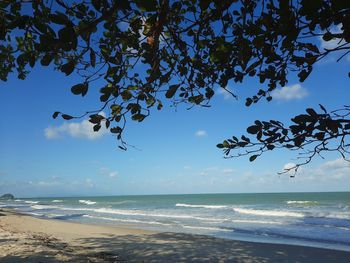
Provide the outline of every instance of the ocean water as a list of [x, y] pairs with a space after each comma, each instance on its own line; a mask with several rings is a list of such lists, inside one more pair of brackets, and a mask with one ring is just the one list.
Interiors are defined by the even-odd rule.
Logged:
[[155, 230], [199, 234], [238, 240], [302, 245], [350, 251], [350, 191], [333, 193], [277, 193], [255, 194], [214, 194], [178, 195], [127, 196], [52, 198], [18, 199], [11, 201], [0, 201], [0, 207], [11, 208], [38, 217], [79, 222], [112, 225], [126, 225], [130, 227]]

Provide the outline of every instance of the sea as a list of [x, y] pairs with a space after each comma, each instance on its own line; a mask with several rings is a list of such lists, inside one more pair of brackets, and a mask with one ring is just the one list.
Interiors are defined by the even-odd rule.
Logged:
[[0, 200], [0, 208], [12, 208], [35, 217], [86, 223], [129, 227], [169, 232], [199, 234], [235, 240], [270, 243], [290, 244], [350, 251], [350, 192], [326, 192], [321, 193], [260, 193], [238, 194], [198, 194], [176, 195], [119, 196], [87, 197], [23, 198], [10, 201]]

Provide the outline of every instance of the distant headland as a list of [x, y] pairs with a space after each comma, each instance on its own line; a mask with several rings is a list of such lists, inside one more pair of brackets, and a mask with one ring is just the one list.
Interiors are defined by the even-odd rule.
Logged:
[[0, 196], [0, 199], [5, 200], [11, 200], [15, 198], [14, 195], [8, 193], [6, 194], [2, 194], [4, 195]]

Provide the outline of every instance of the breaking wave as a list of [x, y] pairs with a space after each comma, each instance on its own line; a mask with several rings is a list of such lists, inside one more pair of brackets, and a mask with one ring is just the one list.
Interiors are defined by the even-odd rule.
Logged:
[[42, 205], [32, 205], [34, 206], [29, 206], [33, 209], [39, 210], [50, 209], [57, 209], [55, 208], [59, 209], [59, 207], [52, 206]]
[[155, 213], [139, 210], [125, 210], [106, 208], [98, 208], [94, 209], [90, 208], [71, 208], [65, 207], [67, 208], [60, 208], [64, 210], [83, 211], [89, 211], [97, 213], [107, 214], [111, 214], [127, 216], [136, 216], [153, 217], [170, 218], [189, 219], [193, 219], [203, 221], [224, 221], [227, 219], [221, 218], [207, 218], [195, 216], [188, 215], [170, 214], [163, 214]]
[[79, 200], [79, 204], [80, 203], [87, 205], [93, 205], [97, 203], [97, 202], [92, 201], [88, 200]]
[[255, 215], [262, 216], [281, 217], [304, 217], [304, 214], [296, 212], [285, 211], [267, 210], [246, 209], [240, 208], [234, 208], [233, 210], [238, 213], [245, 214]]
[[25, 203], [30, 204], [37, 204], [40, 202], [38, 201], [24, 201]]
[[236, 220], [232, 220], [233, 223], [239, 223], [256, 224], [265, 224], [282, 225], [287, 223], [282, 222], [272, 221], [256, 220], [250, 220], [238, 219]]
[[223, 209], [228, 207], [224, 205], [196, 205], [188, 204], [178, 203], [174, 206], [178, 207], [182, 207], [197, 208], [215, 209]]
[[146, 224], [158, 225], [171, 226], [172, 224], [167, 223], [163, 223], [155, 221], [145, 221], [133, 219], [125, 219], [115, 218], [103, 217], [99, 217], [88, 215], [83, 215], [83, 217], [94, 219], [111, 221], [122, 222], [129, 223]]
[[52, 203], [59, 203], [63, 202], [63, 200], [53, 200]]

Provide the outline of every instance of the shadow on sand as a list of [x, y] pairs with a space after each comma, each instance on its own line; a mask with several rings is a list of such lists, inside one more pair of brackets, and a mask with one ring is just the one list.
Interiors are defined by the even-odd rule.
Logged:
[[[60, 246], [61, 259], [67, 259], [67, 262], [113, 262], [117, 263], [126, 262], [160, 262], [164, 263], [183, 262], [257, 262], [261, 263], [270, 262], [306, 262], [310, 263], [331, 262], [349, 262], [350, 253], [339, 251], [332, 251], [325, 249], [311, 248], [296, 246], [261, 244], [220, 239], [206, 236], [172, 233], [160, 233], [156, 234], [140, 236], [131, 235], [121, 236], [116, 236], [107, 234], [103, 237], [95, 238], [85, 238], [77, 240], [80, 245], [75, 247], [62, 245], [58, 241], [52, 246]], [[15, 256], [0, 258], [0, 262], [45, 262], [49, 263], [58, 262], [65, 262], [57, 260], [57, 254], [34, 253], [26, 258]]]

